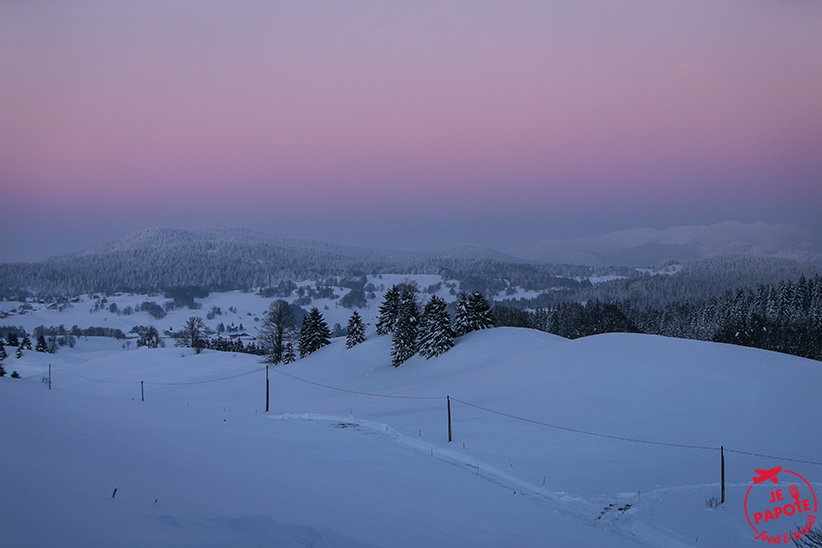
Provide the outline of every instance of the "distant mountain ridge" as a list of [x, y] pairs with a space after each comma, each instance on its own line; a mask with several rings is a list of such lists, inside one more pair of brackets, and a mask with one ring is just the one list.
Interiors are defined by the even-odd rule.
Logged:
[[[0, 292], [6, 296], [20, 293], [66, 295], [94, 291], [148, 291], [181, 286], [205, 287], [215, 290], [250, 289], [256, 287], [267, 287], [282, 280], [319, 280], [329, 276], [360, 276], [367, 273], [437, 273], [461, 275], [468, 271], [499, 272], [508, 269], [497, 265], [525, 265], [526, 261], [480, 246], [460, 245], [432, 252], [419, 252], [341, 245], [265, 233], [242, 228], [180, 228], [154, 227], [113, 240], [94, 245], [78, 252], [52, 257], [38, 263], [0, 264]], [[545, 268], [538, 268], [537, 276], [550, 277]]]
[[762, 222], [743, 224], [734, 220], [705, 226], [681, 226], [660, 230], [645, 228], [627, 229], [598, 236], [568, 240], [546, 240], [529, 247], [514, 247], [507, 250], [511, 254], [539, 262], [563, 262], [593, 266], [615, 265], [638, 266], [649, 266], [668, 259], [683, 261], [697, 260], [726, 255], [741, 255], [785, 259], [822, 266], [822, 236], [800, 227], [786, 224], [773, 225]]
[[[721, 295], [725, 291], [814, 276], [822, 271], [820, 267], [790, 260], [746, 255], [725, 255], [689, 261], [673, 261], [681, 266], [662, 270], [624, 266], [592, 266], [530, 262], [480, 246], [458, 245], [431, 252], [418, 252], [340, 245], [265, 233], [239, 228], [172, 228], [156, 227], [37, 263], [0, 263], [0, 299], [64, 297], [92, 292], [154, 293], [192, 285], [209, 291], [251, 290], [273, 287], [284, 281], [324, 284], [330, 277], [357, 281], [365, 275], [394, 274], [430, 274], [457, 281], [459, 290], [480, 291], [488, 295], [505, 295], [512, 306], [534, 309], [568, 301], [610, 300], [658, 305], [677, 300], [692, 301]], [[524, 300], [517, 291], [528, 291]], [[636, 242], [645, 237], [640, 230]]]

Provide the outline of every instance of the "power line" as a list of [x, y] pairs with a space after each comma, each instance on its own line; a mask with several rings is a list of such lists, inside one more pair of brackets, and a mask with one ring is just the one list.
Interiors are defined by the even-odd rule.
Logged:
[[240, 377], [263, 371], [266, 368], [262, 367], [253, 370], [225, 377], [214, 379], [197, 381], [170, 383], [145, 381], [145, 384], [170, 386], [185, 385], [192, 385], [203, 384], [222, 381]]
[[385, 398], [420, 400], [427, 400], [442, 399], [442, 396], [412, 396], [390, 395], [364, 392], [341, 388], [323, 384], [298, 377], [284, 372], [275, 368], [270, 369], [275, 372], [293, 379], [313, 385], [333, 390], [361, 395]]
[[796, 459], [784, 457], [780, 457], [772, 456], [749, 452], [725, 448], [725, 452], [730, 452], [752, 456], [760, 457], [765, 458], [776, 460], [780, 460], [822, 466], [822, 462], [818, 462], [805, 460]]
[[[581, 434], [637, 443], [682, 448], [717, 451], [722, 449], [717, 447], [681, 444], [639, 439], [593, 432], [551, 424], [491, 409], [451, 397], [451, 400], [488, 412], [509, 418], [538, 425]], [[767, 455], [756, 453], [730, 449], [726, 447], [724, 451], [765, 458], [822, 466], [822, 462]]]
[[[578, 429], [544, 422], [500, 411], [455, 398], [451, 397], [453, 401], [500, 416], [549, 428], [580, 434], [622, 441], [670, 447], [714, 451], [721, 451], [718, 447], [674, 443], [612, 435]], [[275, 368], [269, 369], [279, 374], [304, 383], [332, 390], [359, 395], [393, 399], [422, 400], [433, 400], [442, 399], [442, 396], [408, 396], [373, 393], [342, 388], [308, 380], [285, 372]], [[198, 381], [178, 382], [159, 382], [145, 381], [145, 384], [168, 386], [196, 385], [223, 381], [248, 375], [265, 370], [264, 366], [247, 372], [219, 378]], [[822, 462], [761, 454], [757, 453], [725, 448], [725, 451], [745, 455], [777, 460], [822, 466]], [[76, 377], [95, 382], [114, 384], [135, 384], [142, 381], [115, 381], [91, 378], [62, 369], [53, 370], [59, 371]], [[33, 375], [25, 378], [31, 378], [38, 375]]]
[[[220, 378], [197, 381], [177, 382], [162, 382], [144, 381], [145, 384], [154, 385], [172, 386], [193, 385], [203, 384], [222, 381], [244, 376], [264, 370], [264, 368], [258, 368], [247, 372], [246, 372]], [[76, 377], [95, 382], [114, 384], [137, 384], [143, 381], [117, 381], [98, 379], [85, 376], [62, 369], [56, 369], [52, 371], [62, 372]]]
[[488, 412], [507, 417], [513, 419], [538, 425], [566, 431], [605, 438], [631, 442], [682, 448], [719, 451], [719, 448], [715, 447], [682, 444], [654, 441], [612, 435], [593, 432], [567, 427], [551, 424], [522, 417], [484, 407], [451, 397], [451, 400]]

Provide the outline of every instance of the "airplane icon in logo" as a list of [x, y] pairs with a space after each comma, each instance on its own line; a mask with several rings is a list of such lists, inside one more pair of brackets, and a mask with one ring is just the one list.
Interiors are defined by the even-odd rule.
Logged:
[[777, 466], [769, 470], [754, 469], [756, 473], [760, 476], [752, 478], [754, 484], [758, 484], [770, 480], [775, 484], [778, 482], [777, 476], [782, 470], [782, 466]]

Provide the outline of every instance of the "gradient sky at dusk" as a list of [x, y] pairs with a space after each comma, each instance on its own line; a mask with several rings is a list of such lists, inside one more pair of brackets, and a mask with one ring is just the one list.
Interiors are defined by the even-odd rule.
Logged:
[[11, 0], [0, 3], [0, 177], [2, 196], [0, 261], [41, 259], [152, 226], [238, 226], [335, 242], [422, 249], [469, 241], [499, 249], [640, 226], [656, 228], [725, 221], [788, 223], [822, 231], [822, 2], [815, 0], [632, 0], [399, 2], [395, 1], [177, 1], [173, 0], [38, 2]]

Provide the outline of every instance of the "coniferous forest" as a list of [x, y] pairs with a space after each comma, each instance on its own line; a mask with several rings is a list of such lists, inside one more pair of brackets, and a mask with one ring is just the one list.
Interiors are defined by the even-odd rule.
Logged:
[[577, 302], [566, 302], [532, 311], [498, 304], [494, 309], [497, 324], [535, 328], [568, 338], [575, 338], [609, 332], [632, 332], [734, 344], [781, 352], [822, 361], [822, 277], [818, 275], [810, 279], [801, 276], [797, 282], [787, 281], [776, 284], [761, 285], [755, 289], [728, 292], [723, 296], [699, 302], [674, 302], [661, 307], [637, 307], [627, 300], [614, 302], [590, 301], [584, 304]]
[[[822, 285], [819, 267], [787, 260], [747, 256], [724, 256], [688, 262], [667, 261], [650, 268], [533, 264], [480, 247], [440, 253], [417, 253], [341, 246], [278, 237], [236, 229], [152, 229], [80, 252], [36, 263], [0, 264], [0, 299], [25, 303], [30, 299], [61, 309], [74, 303], [80, 294], [126, 292], [166, 296], [163, 304], [150, 300], [118, 310], [103, 299], [95, 300], [95, 309], [126, 315], [142, 310], [158, 321], [174, 308], [198, 309], [209, 292], [234, 290], [253, 291], [264, 298], [299, 297], [290, 305], [294, 323], [287, 328], [296, 331], [313, 299], [333, 299], [351, 312], [373, 305], [376, 278], [384, 274], [438, 275], [442, 282], [426, 288], [397, 286], [387, 290], [376, 326], [377, 333], [393, 337], [396, 366], [418, 352], [428, 358], [449, 349], [453, 338], [465, 332], [467, 310], [484, 325], [532, 327], [572, 339], [607, 332], [636, 332], [749, 346], [822, 360]], [[351, 328], [322, 332], [286, 349], [281, 341], [275, 352], [268, 348], [271, 363], [285, 360], [285, 353], [311, 353], [330, 336], [349, 335], [352, 347], [363, 340], [362, 318], [352, 318]], [[218, 330], [216, 340], [203, 335], [201, 347], [265, 354], [260, 342], [240, 349], [237, 338], [223, 340]], [[445, 288], [458, 300], [450, 305], [424, 296]], [[69, 341], [59, 328], [41, 327], [38, 335]], [[125, 337], [121, 331], [90, 327], [81, 333], [88, 336], [96, 329], [107, 336]], [[159, 341], [158, 336], [140, 336], [140, 342], [153, 345]], [[313, 318], [305, 332], [322, 328], [319, 318]], [[475, 310], [480, 299], [489, 303], [493, 310]], [[11, 325], [0, 326], [0, 334], [19, 331]], [[81, 329], [75, 326], [69, 334], [77, 337]], [[296, 281], [315, 280], [299, 287]], [[454, 318], [450, 331], [443, 327]]]

